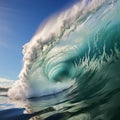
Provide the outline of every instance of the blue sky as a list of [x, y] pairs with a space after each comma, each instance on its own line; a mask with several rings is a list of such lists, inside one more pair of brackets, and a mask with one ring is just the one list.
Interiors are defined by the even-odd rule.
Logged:
[[39, 25], [51, 15], [57, 12], [61, 11], [75, 2], [80, 0], [0, 0], [0, 78], [14, 79], [18, 79], [17, 77], [22, 67], [23, 63], [22, 58], [23, 58], [22, 51], [22, 46], [31, 39], [37, 29], [38, 29]]

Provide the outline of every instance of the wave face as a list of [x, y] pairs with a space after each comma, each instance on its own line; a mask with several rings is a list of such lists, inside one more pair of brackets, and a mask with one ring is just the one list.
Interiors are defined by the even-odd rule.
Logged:
[[[113, 87], [114, 89], [120, 87], [116, 84], [120, 83], [120, 61], [119, 63], [120, 57], [120, 14], [119, 10], [120, 6], [120, 0], [83, 0], [73, 5], [71, 8], [70, 8], [56, 16], [52, 16], [36, 33], [30, 41], [30, 42], [24, 45], [23, 50], [24, 57], [23, 58], [24, 63], [23, 67], [19, 75], [19, 80], [10, 88], [8, 92], [8, 96], [13, 99], [24, 99], [33, 97], [37, 97], [45, 95], [52, 94], [59, 92], [72, 86], [74, 86], [74, 88], [77, 92], [79, 96], [78, 98], [96, 94], [105, 89], [106, 91]], [[91, 94], [88, 92], [91, 91]]]

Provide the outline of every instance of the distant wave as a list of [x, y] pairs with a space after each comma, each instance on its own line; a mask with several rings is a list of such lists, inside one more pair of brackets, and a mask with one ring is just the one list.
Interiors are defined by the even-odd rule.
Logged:
[[49, 94], [53, 94], [68, 88], [74, 84], [75, 86], [78, 78], [88, 71], [97, 69], [102, 66], [111, 62], [115, 59], [120, 57], [120, 51], [119, 47], [120, 43], [120, 38], [119, 34], [120, 30], [120, 14], [119, 10], [120, 4], [119, 0], [114, 1], [112, 0], [93, 0], [89, 1], [87, 0], [83, 0], [72, 6], [72, 7], [56, 16], [52, 16], [45, 25], [42, 26], [28, 43], [24, 45], [23, 50], [24, 57], [23, 58], [24, 63], [21, 71], [19, 75], [19, 80], [15, 82], [15, 84], [10, 88], [8, 92], [8, 96], [13, 99], [23, 99], [33, 97], [37, 97]]
[[13, 84], [15, 82], [13, 80], [9, 80], [2, 78], [0, 78], [0, 96], [3, 95], [1, 96], [5, 95], [6, 96], [9, 89]]
[[9, 88], [6, 88], [0, 87], [0, 92], [4, 92], [3, 91], [7, 92]]
[[14, 81], [15, 80], [9, 80], [4, 78], [0, 78], [0, 88], [2, 89], [3, 88], [7, 89], [11, 87], [13, 85]]

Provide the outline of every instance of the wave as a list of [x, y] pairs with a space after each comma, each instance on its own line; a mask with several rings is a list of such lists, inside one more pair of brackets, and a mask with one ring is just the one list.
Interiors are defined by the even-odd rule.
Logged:
[[4, 96], [5, 95], [6, 96], [9, 89], [13, 84], [15, 82], [13, 80], [9, 80], [2, 78], [0, 78], [0, 96]]
[[86, 71], [98, 69], [105, 64], [107, 64], [120, 57], [120, 51], [119, 47], [120, 43], [120, 38], [119, 34], [120, 30], [120, 14], [119, 10], [120, 4], [119, 0], [84, 0], [75, 4], [70, 8], [55, 16], [53, 16], [43, 25], [40, 28], [33, 37], [28, 43], [24, 45], [23, 50], [24, 57], [23, 58], [24, 64], [23, 62], [23, 67], [19, 75], [19, 80], [15, 82], [15, 84], [10, 88], [8, 92], [8, 96], [13, 99], [24, 99], [33, 97], [37, 97], [58, 92], [70, 87], [73, 85], [77, 86], [76, 83], [78, 76], [84, 75], [82, 74], [88, 72]]

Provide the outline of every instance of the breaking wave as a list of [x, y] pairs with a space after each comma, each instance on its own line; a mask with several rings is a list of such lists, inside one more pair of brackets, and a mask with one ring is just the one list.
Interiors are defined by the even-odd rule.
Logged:
[[[119, 9], [120, 7], [120, 0], [83, 0], [73, 5], [71, 8], [70, 8], [65, 11], [61, 12], [59, 15], [53, 16], [42, 26], [40, 28], [33, 37], [28, 43], [24, 45], [23, 50], [23, 55], [24, 55], [23, 59], [24, 63], [23, 62], [23, 67], [19, 75], [19, 80], [15, 82], [15, 84], [10, 88], [8, 92], [8, 96], [13, 99], [24, 99], [34, 97], [38, 97], [59, 92], [63, 90], [71, 87], [78, 90], [79, 94], [82, 92], [81, 89], [83, 90], [83, 95], [85, 92], [87, 96], [89, 91], [85, 90], [85, 86], [90, 84], [93, 87], [87, 90], [95, 90], [97, 85], [106, 84], [102, 80], [98, 82], [98, 78], [102, 76], [102, 73], [104, 73], [104, 78], [112, 74], [115, 78], [117, 84], [119, 80], [119, 69], [116, 67], [120, 65], [119, 59], [120, 60], [120, 15]], [[96, 76], [93, 81], [90, 76], [94, 74]], [[104, 89], [101, 85], [99, 89], [100, 90]], [[84, 75], [88, 76], [88, 78], [83, 78]], [[109, 70], [108, 66], [112, 67]], [[118, 71], [115, 71], [116, 68]]]

